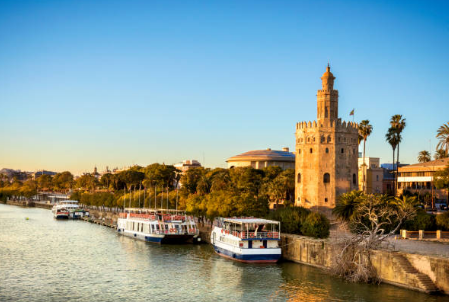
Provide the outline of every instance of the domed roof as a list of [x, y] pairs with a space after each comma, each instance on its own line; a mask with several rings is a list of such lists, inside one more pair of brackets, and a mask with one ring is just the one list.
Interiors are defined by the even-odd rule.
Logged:
[[327, 67], [326, 66], [326, 71], [323, 75], [321, 79], [326, 78], [332, 78], [336, 79], [335, 78], [332, 73], [331, 71], [330, 73], [330, 68], [329, 63]]
[[269, 149], [263, 150], [254, 150], [243, 153], [229, 158], [226, 162], [233, 161], [251, 161], [249, 160], [258, 161], [278, 161], [291, 162], [295, 162], [295, 155], [287, 151], [272, 150], [268, 148]]

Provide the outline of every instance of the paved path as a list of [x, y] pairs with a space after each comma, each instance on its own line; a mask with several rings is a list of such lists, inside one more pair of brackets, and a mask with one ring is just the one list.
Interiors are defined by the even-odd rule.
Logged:
[[437, 256], [442, 257], [449, 258], [449, 243], [444, 243], [427, 241], [423, 241], [404, 239], [398, 239], [390, 238], [389, 241], [393, 245], [396, 250], [409, 253]]
[[[393, 236], [388, 239], [388, 243], [392, 245], [393, 249], [402, 252], [418, 254], [449, 258], [449, 243], [436, 242], [405, 239], [395, 239]], [[340, 240], [351, 235], [348, 231], [333, 229], [335, 230], [331, 230], [330, 237], [329, 239], [332, 241]]]

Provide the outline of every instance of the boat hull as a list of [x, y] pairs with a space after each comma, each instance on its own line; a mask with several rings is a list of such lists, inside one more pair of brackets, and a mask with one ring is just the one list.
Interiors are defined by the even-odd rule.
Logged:
[[152, 243], [163, 244], [175, 244], [190, 243], [193, 241], [194, 235], [169, 235], [147, 234], [131, 232], [125, 230], [125, 231], [121, 229], [117, 229], [118, 233], [126, 236], [132, 238]]
[[276, 253], [270, 254], [271, 253], [257, 254], [240, 254], [214, 245], [215, 252], [219, 255], [225, 258], [240, 262], [249, 263], [275, 263], [280, 259], [281, 255], [280, 253]]
[[67, 220], [69, 218], [68, 215], [55, 215], [54, 218], [58, 220]]

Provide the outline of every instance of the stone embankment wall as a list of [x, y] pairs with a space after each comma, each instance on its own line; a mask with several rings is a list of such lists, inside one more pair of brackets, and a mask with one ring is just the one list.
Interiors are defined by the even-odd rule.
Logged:
[[[377, 272], [379, 277], [383, 282], [425, 292], [432, 292], [439, 291], [449, 294], [449, 259], [424, 255], [413, 254], [394, 252], [378, 250], [373, 252], [371, 257], [372, 263]], [[338, 247], [327, 240], [314, 239], [313, 238], [294, 235], [284, 234], [281, 237], [282, 255], [284, 259], [295, 262], [314, 266], [326, 269], [330, 269], [338, 252]]]

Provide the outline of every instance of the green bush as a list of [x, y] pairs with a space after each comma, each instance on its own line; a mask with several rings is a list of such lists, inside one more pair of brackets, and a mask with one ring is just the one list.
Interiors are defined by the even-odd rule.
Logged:
[[446, 212], [442, 214], [436, 216], [436, 222], [438, 229], [445, 230], [449, 230], [449, 212]]
[[310, 213], [310, 210], [300, 207], [288, 207], [284, 208], [281, 208], [274, 211], [269, 214], [268, 218], [274, 220], [281, 221], [281, 230], [283, 233], [296, 234], [301, 234], [301, 227], [304, 222], [306, 218]]
[[433, 231], [437, 229], [436, 224], [436, 220], [434, 215], [426, 213], [424, 210], [419, 210], [414, 218], [405, 222], [403, 227], [401, 228], [411, 231], [425, 230], [426, 231]]
[[311, 236], [317, 238], [327, 238], [329, 235], [330, 223], [328, 219], [322, 214], [313, 212], [308, 215], [301, 228], [302, 234], [306, 236]]

